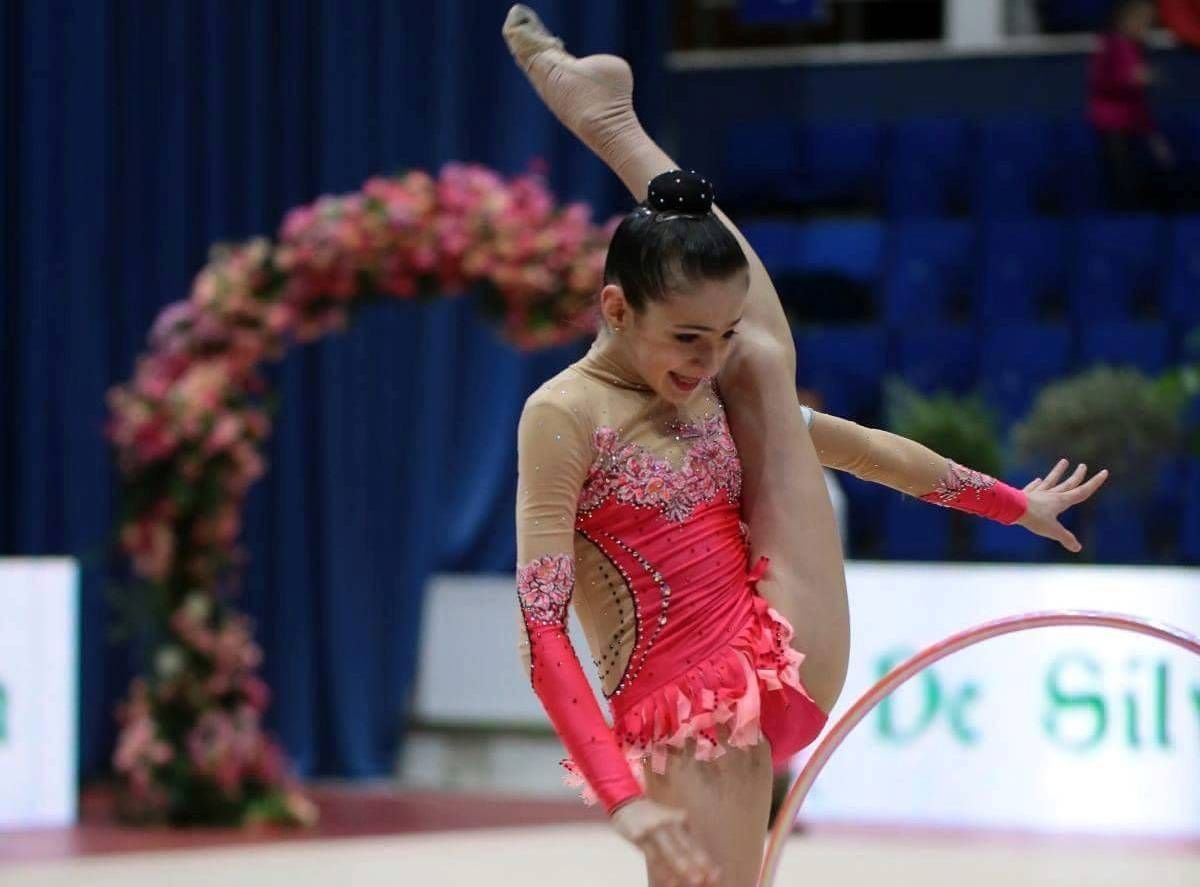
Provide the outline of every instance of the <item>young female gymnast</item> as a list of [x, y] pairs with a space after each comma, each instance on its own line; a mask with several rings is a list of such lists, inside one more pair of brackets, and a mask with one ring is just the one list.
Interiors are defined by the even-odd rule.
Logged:
[[[518, 592], [532, 684], [569, 753], [568, 768], [604, 806], [616, 829], [645, 852], [651, 887], [673, 884], [751, 885], [758, 873], [769, 810], [773, 764], [784, 762], [819, 735], [844, 681], [848, 646], [847, 609], [840, 548], [814, 442], [826, 449], [826, 461], [943, 504], [1026, 526], [1064, 541], [1055, 515], [1095, 490], [1104, 476], [1080, 486], [1083, 468], [1060, 486], [1061, 464], [1047, 480], [1020, 492], [894, 437], [797, 408], [791, 333], [765, 270], [746, 242], [714, 207], [708, 182], [680, 170], [649, 140], [633, 115], [629, 66], [611, 55], [575, 60], [524, 7], [514, 7], [503, 29], [514, 55], [550, 108], [618, 173], [641, 203], [618, 227], [608, 253], [600, 305], [604, 326], [588, 354], [541, 387], [527, 402], [519, 427]], [[607, 726], [567, 637], [565, 614], [574, 599], [614, 720]]]

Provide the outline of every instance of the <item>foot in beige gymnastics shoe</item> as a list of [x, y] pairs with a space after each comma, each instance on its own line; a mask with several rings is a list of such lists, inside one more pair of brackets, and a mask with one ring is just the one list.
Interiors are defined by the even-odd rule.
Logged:
[[511, 8], [502, 28], [502, 33], [511, 53], [547, 106], [562, 123], [602, 158], [633, 127], [639, 127], [632, 105], [633, 79], [631, 69], [625, 60], [613, 55], [594, 55], [579, 59], [564, 51], [562, 41], [549, 32], [535, 13], [527, 7], [519, 4]]

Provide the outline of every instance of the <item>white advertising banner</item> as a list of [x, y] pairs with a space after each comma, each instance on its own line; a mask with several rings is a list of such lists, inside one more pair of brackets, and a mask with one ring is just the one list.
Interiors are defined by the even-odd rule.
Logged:
[[0, 559], [0, 829], [72, 824], [76, 819], [77, 779], [78, 566], [72, 559]]
[[[1067, 627], [1038, 629], [990, 640], [950, 657], [902, 687], [859, 725], [825, 768], [801, 813], [806, 819], [1157, 835], [1200, 835], [1200, 659], [1163, 641], [1106, 628]], [[852, 563], [846, 565], [852, 616], [850, 675], [830, 725], [889, 669], [930, 644], [985, 621], [1029, 612], [1062, 609], [1106, 610], [1167, 623], [1200, 636], [1200, 570], [1153, 568]], [[546, 718], [517, 662], [517, 601], [510, 577], [441, 576], [432, 583], [427, 599], [416, 703], [417, 718], [446, 723], [545, 724]], [[584, 639], [573, 623], [572, 638], [590, 678], [593, 672]]]
[[[1200, 835], [1200, 658], [1163, 641], [1105, 627], [1041, 628], [986, 641], [946, 659], [910, 680], [863, 721], [834, 755], [814, 787], [802, 813], [808, 818], [1156, 835]], [[848, 565], [853, 641], [848, 681], [830, 724], [892, 667], [925, 647], [969, 627], [1004, 616], [1056, 609], [1098, 610], [1131, 614], [1200, 635], [1200, 571], [1180, 569], [1025, 566], [972, 566], [855, 563]]]
[[[421, 721], [461, 725], [484, 724], [512, 727], [549, 724], [540, 702], [533, 693], [518, 653], [522, 630], [513, 577], [489, 575], [442, 575], [433, 577], [426, 591], [422, 626], [414, 714]], [[607, 712], [585, 638], [572, 609], [569, 628], [571, 640], [603, 710]]]

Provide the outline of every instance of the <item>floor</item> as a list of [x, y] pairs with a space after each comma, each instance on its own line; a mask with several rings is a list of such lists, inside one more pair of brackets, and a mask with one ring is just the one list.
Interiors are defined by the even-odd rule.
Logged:
[[[570, 885], [578, 887], [645, 884], [639, 852], [614, 834], [600, 815], [573, 802], [459, 793], [396, 790], [389, 783], [371, 787], [326, 785], [311, 790], [322, 812], [322, 823], [311, 831], [269, 830], [265, 831], [130, 829], [112, 821], [110, 797], [101, 789], [85, 794], [78, 827], [0, 833], [0, 886], [7, 887], [147, 887], [169, 883], [174, 887], [261, 887], [265, 885], [363, 887], [406, 885]], [[874, 884], [961, 887], [1012, 887], [1126, 887], [1194, 887], [1200, 883], [1200, 841], [1126, 841], [917, 830], [811, 825], [790, 839], [776, 884], [833, 887]]]

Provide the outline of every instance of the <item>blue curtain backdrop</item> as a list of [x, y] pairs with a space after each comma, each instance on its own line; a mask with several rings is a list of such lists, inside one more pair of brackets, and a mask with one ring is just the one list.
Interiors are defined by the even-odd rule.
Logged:
[[[489, 0], [250, 0], [163, 2], [151, 0], [6, 0], [0, 11], [0, 555], [73, 554], [84, 558], [81, 744], [84, 775], [106, 770], [114, 732], [112, 705], [126, 689], [133, 658], [128, 648], [109, 643], [107, 586], [119, 570], [108, 550], [116, 480], [101, 432], [106, 388], [127, 378], [160, 307], [184, 296], [211, 243], [273, 233], [286, 210], [324, 193], [353, 190], [374, 173], [470, 159], [513, 173], [542, 156], [560, 197], [590, 199], [603, 214], [628, 205], [614, 179], [550, 117], [510, 60], [498, 32], [508, 4]], [[374, 307], [344, 336], [294, 353], [274, 372], [282, 407], [270, 450], [271, 474], [251, 495], [246, 539], [253, 558], [242, 603], [256, 619], [267, 656], [264, 674], [276, 690], [270, 721], [304, 772], [358, 776], [388, 772], [403, 734], [414, 670], [423, 584], [431, 570], [511, 570], [515, 421], [526, 393], [577, 353], [575, 348], [523, 358], [508, 350], [461, 302], [425, 307], [395, 304]], [[575, 52], [617, 51], [634, 61], [641, 115], [653, 127], [660, 98], [665, 3], [541, 1], [537, 10]]]

